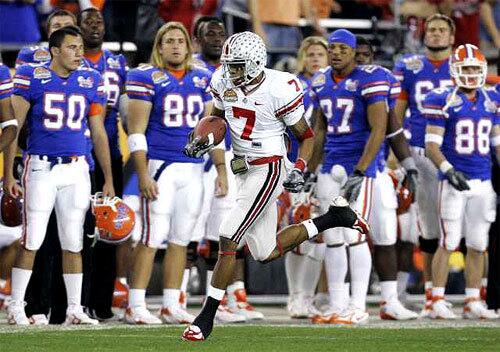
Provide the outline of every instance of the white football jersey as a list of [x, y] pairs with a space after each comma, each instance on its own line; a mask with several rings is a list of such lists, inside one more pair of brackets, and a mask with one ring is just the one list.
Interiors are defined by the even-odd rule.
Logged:
[[255, 88], [249, 92], [241, 88], [227, 89], [223, 82], [221, 70], [219, 69], [212, 75], [211, 86], [211, 91], [214, 98], [213, 103], [216, 108], [224, 111], [229, 126], [234, 154], [248, 157], [249, 159], [270, 156], [286, 156], [284, 137], [286, 126], [296, 124], [304, 114], [303, 99], [303, 89], [299, 79], [294, 75], [288, 73], [270, 69], [264, 69], [265, 79]]

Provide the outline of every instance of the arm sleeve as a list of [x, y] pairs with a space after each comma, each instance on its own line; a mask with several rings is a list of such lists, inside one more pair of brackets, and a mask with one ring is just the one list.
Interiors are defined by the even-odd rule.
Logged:
[[13, 92], [13, 82], [10, 76], [10, 73], [8, 67], [3, 65], [0, 65], [0, 100], [7, 98], [11, 96]]
[[150, 75], [150, 71], [144, 71], [137, 69], [133, 69], [128, 72], [127, 76], [126, 85], [126, 92], [127, 96], [131, 99], [135, 99], [147, 101], [152, 102], [155, 92], [154, 91], [154, 85]]
[[14, 86], [13, 94], [23, 97], [26, 101], [30, 101], [31, 97], [32, 85], [32, 67], [28, 65], [23, 65], [17, 68], [16, 73], [13, 80]]
[[394, 77], [401, 83], [400, 89], [400, 93], [398, 96], [399, 100], [400, 99], [408, 100], [409, 85], [408, 78], [406, 74], [406, 66], [402, 58], [401, 60], [397, 61], [394, 67], [393, 72]]
[[383, 101], [388, 101], [389, 97], [390, 88], [390, 84], [388, 80], [386, 75], [381, 71], [376, 71], [369, 75], [369, 78], [364, 82], [361, 87], [361, 95], [368, 105], [369, 105]]
[[301, 82], [297, 77], [291, 75], [284, 79], [277, 82], [280, 84], [277, 88], [275, 84], [271, 92], [275, 97], [277, 109], [275, 109], [275, 116], [289, 126], [293, 125], [299, 121], [304, 115], [303, 96], [303, 90]]

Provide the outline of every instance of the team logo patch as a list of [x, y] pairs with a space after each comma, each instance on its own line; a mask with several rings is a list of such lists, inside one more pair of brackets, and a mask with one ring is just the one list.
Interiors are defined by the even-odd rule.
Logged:
[[36, 67], [33, 72], [34, 78], [39, 79], [46, 79], [51, 77], [51, 72], [47, 69], [43, 67]]
[[193, 82], [195, 87], [203, 89], [207, 89], [206, 88], [208, 85], [208, 81], [207, 77], [200, 77], [196, 76], [194, 77], [193, 78]]
[[41, 62], [43, 62], [50, 61], [51, 57], [50, 52], [45, 49], [41, 48], [39, 49], [38, 49], [34, 52], [33, 57], [34, 61]]
[[92, 77], [85, 78], [81, 76], [79, 76], [77, 80], [80, 87], [85, 88], [92, 88], [94, 84], [94, 81]]
[[405, 65], [407, 69], [412, 71], [415, 73], [417, 73], [422, 70], [424, 65], [423, 61], [419, 58], [415, 57], [412, 57], [405, 60]]
[[315, 77], [312, 83], [312, 86], [315, 87], [320, 86], [325, 84], [326, 80], [326, 78], [324, 74], [320, 74], [316, 77]]
[[162, 71], [156, 71], [151, 74], [151, 77], [154, 83], [157, 84], [167, 80], [168, 78], [166, 74]]
[[109, 68], [114, 69], [120, 69], [121, 67], [121, 65], [119, 59], [114, 59], [116, 58], [109, 57], [107, 60], [107, 64]]
[[356, 80], [347, 79], [345, 83], [345, 86], [346, 90], [354, 92], [357, 90], [359, 83], [359, 82], [360, 81]]
[[227, 102], [236, 102], [238, 99], [237, 95], [235, 91], [231, 89], [227, 90], [226, 90], [223, 95], [223, 100]]

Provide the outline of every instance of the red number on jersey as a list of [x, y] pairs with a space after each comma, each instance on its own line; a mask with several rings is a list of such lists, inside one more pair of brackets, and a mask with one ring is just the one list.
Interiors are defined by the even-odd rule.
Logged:
[[291, 80], [287, 82], [287, 83], [291, 85], [293, 84], [294, 85], [297, 92], [301, 91], [300, 90], [300, 88], [298, 82], [294, 79]]
[[242, 118], [247, 119], [244, 129], [242, 133], [241, 138], [245, 140], [251, 140], [250, 135], [252, 132], [255, 122], [256, 117], [255, 112], [256, 111], [249, 110], [242, 108], [233, 106], [232, 108], [233, 110], [233, 114], [235, 118]]

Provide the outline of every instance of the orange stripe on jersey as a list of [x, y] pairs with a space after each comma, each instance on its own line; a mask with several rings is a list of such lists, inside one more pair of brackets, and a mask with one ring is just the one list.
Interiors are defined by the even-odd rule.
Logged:
[[170, 73], [178, 80], [182, 79], [186, 73], [186, 71], [185, 69], [175, 70], [171, 69], [173, 70], [169, 70], [169, 74]]
[[99, 116], [103, 114], [104, 110], [103, 106], [100, 104], [96, 103], [92, 103], [89, 110], [89, 117], [95, 116]]

